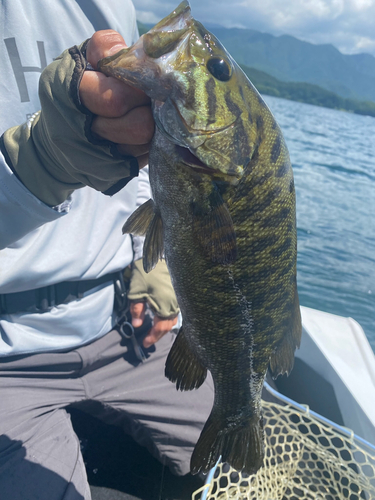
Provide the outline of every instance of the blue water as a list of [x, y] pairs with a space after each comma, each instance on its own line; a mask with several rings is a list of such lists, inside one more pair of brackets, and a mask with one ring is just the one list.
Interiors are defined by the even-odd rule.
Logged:
[[357, 115], [271, 97], [263, 96], [281, 127], [288, 146], [294, 171], [297, 202], [298, 256], [298, 286], [301, 305], [344, 316], [350, 316], [361, 324], [374, 351], [375, 347], [375, 118]]

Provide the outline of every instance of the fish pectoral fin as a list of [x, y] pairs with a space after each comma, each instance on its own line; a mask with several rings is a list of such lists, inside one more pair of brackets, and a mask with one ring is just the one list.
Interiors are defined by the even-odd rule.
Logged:
[[221, 264], [229, 264], [235, 262], [237, 255], [237, 246], [235, 230], [231, 216], [227, 206], [221, 197], [219, 193], [214, 193], [213, 197], [213, 202], [210, 207], [210, 210], [200, 211], [198, 205], [194, 212], [193, 229], [198, 241], [203, 248], [206, 254], [213, 262]]
[[289, 331], [280, 342], [275, 351], [271, 356], [270, 361], [270, 371], [271, 369], [273, 379], [276, 379], [280, 375], [286, 374], [289, 375], [292, 370], [294, 363], [294, 352], [300, 345], [302, 330], [301, 316], [298, 295], [296, 285], [295, 287], [294, 294], [292, 319]]
[[150, 225], [154, 217], [155, 213], [155, 204], [153, 200], [149, 198], [149, 200], [137, 208], [130, 216], [125, 223], [122, 229], [123, 234], [127, 233], [136, 235], [141, 236], [145, 236]]
[[165, 368], [165, 375], [171, 382], [175, 382], [177, 390], [183, 391], [196, 389], [202, 385], [207, 375], [207, 370], [202, 364], [196, 355], [191, 349], [185, 336], [182, 326], [168, 355]]
[[128, 233], [140, 236], [146, 236], [143, 251], [143, 266], [146, 273], [150, 272], [156, 265], [159, 260], [162, 259], [164, 252], [163, 227], [162, 219], [153, 200], [149, 198], [149, 200], [136, 209], [127, 220], [122, 229], [123, 234]]
[[154, 216], [151, 222], [147, 231], [143, 251], [143, 266], [146, 273], [150, 272], [163, 257], [164, 253], [163, 223], [159, 212], [154, 212]]
[[238, 472], [243, 471], [250, 475], [255, 474], [263, 464], [264, 454], [264, 436], [262, 423], [262, 419], [254, 417], [239, 421], [237, 425], [227, 425], [226, 419], [220, 417], [220, 413], [214, 407], [202, 431], [191, 458], [190, 468], [192, 474], [196, 474], [200, 472], [207, 473], [215, 466], [221, 455], [221, 461], [227, 463]]

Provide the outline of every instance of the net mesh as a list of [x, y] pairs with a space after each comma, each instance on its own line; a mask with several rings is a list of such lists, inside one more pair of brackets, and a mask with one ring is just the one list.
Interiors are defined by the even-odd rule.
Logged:
[[301, 411], [301, 407], [297, 408], [290, 404], [284, 405], [277, 402], [263, 401], [263, 407], [265, 426], [265, 455], [264, 466], [254, 475], [239, 474], [225, 464], [219, 464], [211, 482], [198, 490], [192, 496], [192, 500], [246, 500], [285, 500], [306, 499], [323, 500], [362, 499], [375, 500], [375, 452], [352, 436], [345, 435], [328, 424], [319, 420], [308, 411]]

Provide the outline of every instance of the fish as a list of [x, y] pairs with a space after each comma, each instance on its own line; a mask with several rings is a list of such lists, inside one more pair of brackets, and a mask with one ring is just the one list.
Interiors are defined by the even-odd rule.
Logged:
[[189, 2], [183, 1], [176, 9], [130, 47], [98, 62], [100, 71], [144, 91], [150, 97], [156, 127], [149, 154], [149, 170], [152, 198], [136, 210], [125, 223], [123, 232], [144, 235], [143, 265], [146, 272], [150, 272], [161, 258], [165, 258], [182, 314], [182, 325], [166, 359], [165, 374], [182, 392], [202, 386], [209, 370], [214, 382], [214, 403], [191, 457], [191, 473], [208, 472], [220, 459], [239, 471], [254, 475], [262, 466], [264, 458], [264, 428], [261, 403], [262, 386], [269, 367], [273, 377], [290, 372], [293, 366], [295, 349], [299, 347], [302, 329], [296, 277], [297, 246], [295, 192], [291, 162], [281, 130], [271, 112], [251, 82], [216, 37], [192, 17]]

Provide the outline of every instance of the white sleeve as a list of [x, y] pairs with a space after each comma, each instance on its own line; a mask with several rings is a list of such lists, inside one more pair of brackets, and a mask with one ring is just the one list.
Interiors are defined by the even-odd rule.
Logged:
[[136, 205], [137, 203], [137, 208], [151, 198], [152, 198], [150, 185], [149, 178], [149, 169], [148, 164], [147, 166], [139, 170], [138, 181], [138, 189], [137, 200]]
[[[147, 201], [152, 197], [150, 185], [149, 180], [149, 168], [150, 167], [146, 166], [139, 171], [138, 183], [137, 208], [141, 205]], [[134, 256], [134, 261], [139, 260], [143, 255], [143, 251], [144, 237], [132, 235]]]
[[32, 194], [22, 183], [8, 166], [1, 152], [0, 153], [0, 249], [6, 248], [24, 236], [45, 223], [55, 220], [61, 217], [69, 211], [70, 205], [69, 201], [64, 203], [58, 207], [52, 208], [46, 205]]

